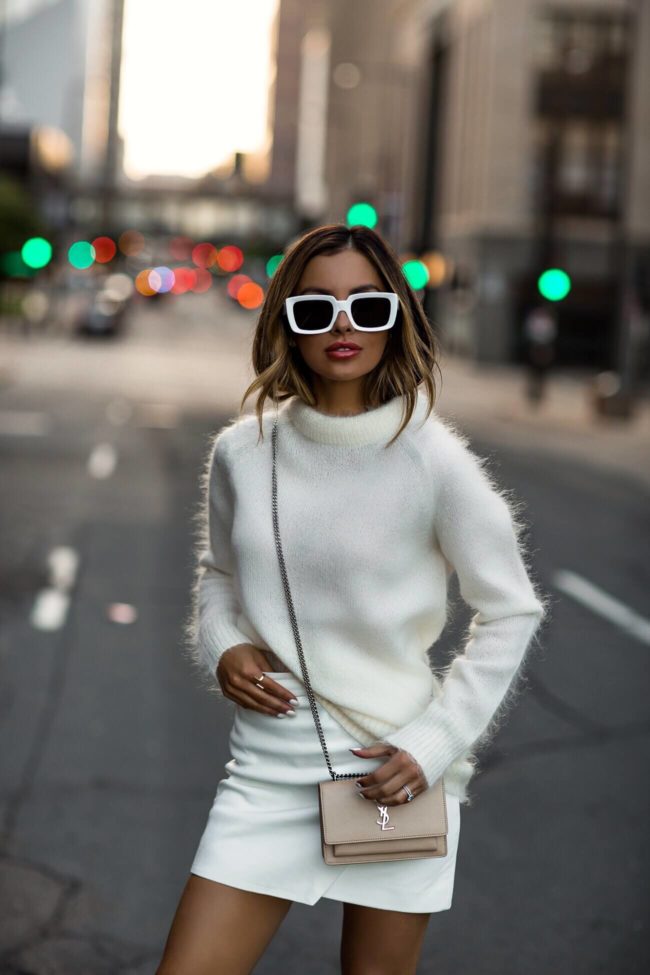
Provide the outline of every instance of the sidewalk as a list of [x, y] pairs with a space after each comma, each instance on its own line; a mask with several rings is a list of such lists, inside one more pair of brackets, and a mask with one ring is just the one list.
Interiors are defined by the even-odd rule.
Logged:
[[624, 472], [645, 486], [650, 488], [650, 401], [647, 395], [639, 397], [634, 417], [629, 420], [597, 416], [591, 401], [590, 385], [595, 373], [564, 370], [551, 375], [544, 400], [537, 406], [528, 402], [525, 395], [526, 371], [520, 366], [479, 364], [448, 355], [440, 363], [442, 376], [436, 408], [440, 414], [456, 422], [470, 436], [483, 436], [511, 446], [537, 450], [581, 460], [602, 469]]

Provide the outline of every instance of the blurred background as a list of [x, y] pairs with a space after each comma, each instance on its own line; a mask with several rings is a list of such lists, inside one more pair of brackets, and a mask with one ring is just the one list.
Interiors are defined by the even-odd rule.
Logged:
[[[235, 413], [251, 378], [250, 342], [266, 289], [288, 244], [307, 228], [335, 220], [375, 227], [391, 242], [443, 345], [439, 412], [453, 419], [525, 504], [533, 570], [554, 602], [524, 700], [484, 759], [476, 808], [465, 812], [453, 909], [430, 925], [421, 972], [635, 973], [648, 965], [648, 783], [638, 781], [648, 755], [648, 501], [650, 462], [650, 0], [183, 0], [0, 0], [0, 723], [4, 745], [0, 771], [0, 972], [152, 973], [228, 753], [229, 711], [199, 689], [179, 651], [193, 568], [191, 525], [210, 436]], [[325, 899], [313, 910], [296, 904], [257, 972], [337, 972], [338, 904]], [[452, 653], [469, 618], [460, 607], [435, 653]]]
[[405, 0], [193, 2], [178, 16], [163, 4], [85, 0], [3, 0], [1, 29], [0, 182], [3, 321], [21, 317], [41, 330], [81, 325], [95, 332], [117, 327], [119, 299], [200, 293], [230, 285], [230, 297], [253, 312], [288, 239], [316, 223], [341, 220], [377, 226], [397, 249], [452, 352], [485, 363], [526, 363], [530, 344], [526, 323], [532, 311], [543, 306], [554, 323], [553, 364], [584, 370], [614, 371], [628, 393], [650, 376], [650, 138], [647, 97], [650, 80], [650, 12], [644, 0], [551, 3]]

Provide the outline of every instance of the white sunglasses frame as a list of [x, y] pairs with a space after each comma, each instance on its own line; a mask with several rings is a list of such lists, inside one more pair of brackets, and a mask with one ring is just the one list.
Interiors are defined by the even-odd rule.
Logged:
[[[382, 292], [368, 291], [349, 295], [347, 299], [339, 300], [334, 296], [319, 294], [291, 296], [285, 299], [285, 311], [292, 331], [298, 334], [322, 334], [332, 330], [340, 311], [345, 311], [351, 324], [355, 330], [365, 332], [377, 332], [390, 329], [394, 326], [399, 308], [399, 296], [393, 292]], [[354, 321], [351, 306], [355, 299], [368, 296], [381, 297], [390, 299], [391, 307], [388, 324], [376, 328], [368, 328], [357, 325]], [[328, 300], [333, 308], [332, 320], [326, 328], [318, 329], [302, 329], [298, 326], [294, 315], [293, 306], [298, 302], [304, 302], [311, 300]]]

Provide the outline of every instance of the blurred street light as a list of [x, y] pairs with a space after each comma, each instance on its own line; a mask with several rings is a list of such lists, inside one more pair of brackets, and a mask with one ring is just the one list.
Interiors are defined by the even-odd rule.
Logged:
[[348, 226], [359, 225], [374, 228], [378, 221], [378, 215], [376, 210], [369, 202], [361, 201], [353, 204], [347, 211], [346, 220]]
[[429, 281], [429, 272], [427, 266], [420, 260], [409, 260], [402, 264], [402, 270], [408, 282], [414, 290], [419, 290], [425, 287]]
[[51, 261], [52, 255], [52, 246], [49, 241], [41, 237], [35, 237], [27, 240], [23, 245], [21, 252], [22, 259], [27, 266], [34, 269], [39, 269], [45, 267]]
[[563, 300], [569, 293], [571, 289], [571, 280], [569, 275], [563, 270], [559, 268], [552, 268], [544, 271], [538, 278], [538, 289], [541, 295], [546, 299], [554, 302]]

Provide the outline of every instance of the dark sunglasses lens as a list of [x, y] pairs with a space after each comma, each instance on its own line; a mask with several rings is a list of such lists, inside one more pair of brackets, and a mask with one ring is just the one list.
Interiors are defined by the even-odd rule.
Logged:
[[296, 301], [293, 306], [294, 317], [298, 327], [304, 330], [317, 330], [326, 328], [330, 324], [332, 317], [332, 307], [331, 303], [325, 300]]
[[378, 328], [386, 325], [389, 321], [391, 309], [391, 304], [389, 298], [374, 296], [359, 296], [353, 300], [352, 307], [353, 316], [356, 323], [363, 328]]

